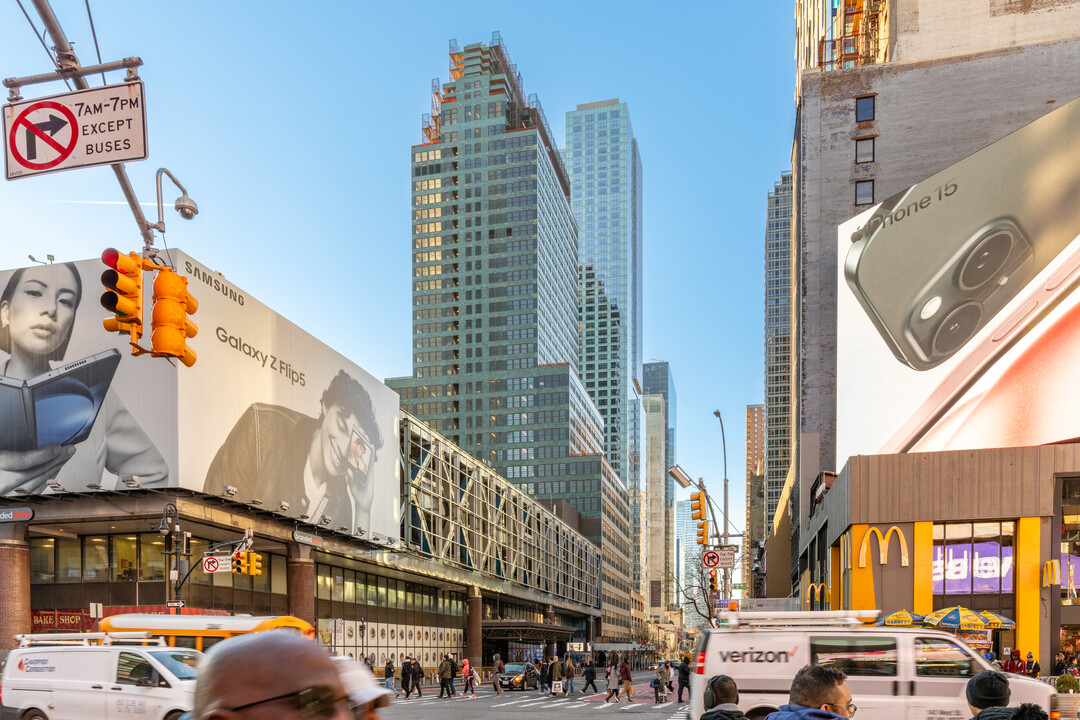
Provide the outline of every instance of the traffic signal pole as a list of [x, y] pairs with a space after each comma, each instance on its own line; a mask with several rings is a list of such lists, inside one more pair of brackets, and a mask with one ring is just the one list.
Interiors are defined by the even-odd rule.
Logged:
[[[55, 15], [48, 0], [33, 0], [33, 4], [41, 19], [49, 36], [53, 40], [57, 54], [56, 62], [60, 77], [70, 78], [78, 90], [86, 90], [90, 87], [84, 76], [86, 72], [81, 67], [73, 49]], [[126, 200], [134, 216], [145, 244], [144, 257], [151, 257], [150, 249], [153, 244], [153, 234], [146, 220], [127, 174], [125, 163], [115, 163], [111, 165]], [[129, 76], [135, 71], [129, 66], [128, 71]]]

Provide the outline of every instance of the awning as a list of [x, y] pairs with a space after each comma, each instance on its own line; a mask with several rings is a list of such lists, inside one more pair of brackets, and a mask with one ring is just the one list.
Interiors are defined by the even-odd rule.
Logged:
[[540, 623], [518, 620], [483, 620], [482, 625], [482, 633], [484, 638], [506, 640], [569, 640], [577, 634], [582, 633], [577, 628], [547, 623]]

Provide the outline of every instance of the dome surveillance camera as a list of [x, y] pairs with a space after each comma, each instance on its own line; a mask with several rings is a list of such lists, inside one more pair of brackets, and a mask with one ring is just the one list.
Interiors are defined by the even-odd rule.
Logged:
[[189, 220], [195, 217], [198, 213], [198, 209], [196, 203], [190, 197], [185, 194], [175, 201], [175, 208], [182, 218]]

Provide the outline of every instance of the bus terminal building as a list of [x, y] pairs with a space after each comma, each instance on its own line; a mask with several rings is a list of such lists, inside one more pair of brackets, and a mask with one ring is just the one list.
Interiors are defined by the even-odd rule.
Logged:
[[[406, 412], [386, 385], [179, 250], [168, 257], [199, 301], [198, 363], [187, 369], [150, 356], [132, 357], [127, 337], [102, 331], [102, 310], [79, 300], [92, 293], [103, 266], [95, 260], [0, 272], [0, 287], [13, 318], [43, 295], [66, 298], [48, 342], [34, 344], [15, 321], [0, 333], [0, 361], [6, 369], [24, 368], [20, 403], [5, 407], [0, 449], [15, 457], [36, 447], [55, 447], [68, 458], [57, 470], [17, 475], [0, 468], [0, 574], [9, 586], [0, 609], [0, 650], [12, 647], [16, 633], [93, 630], [98, 604], [103, 616], [132, 611], [164, 612], [183, 602], [183, 612], [296, 616], [315, 625], [321, 642], [341, 654], [399, 662], [407, 655], [433, 665], [447, 652], [489, 665], [493, 652], [509, 662], [604, 642], [601, 549], [580, 531], [581, 520], [566, 504], [538, 500]], [[260, 575], [206, 572], [203, 556], [225, 557], [246, 535], [261, 558]], [[174, 568], [175, 547], [188, 552]], [[17, 422], [26, 406], [27, 429]]]

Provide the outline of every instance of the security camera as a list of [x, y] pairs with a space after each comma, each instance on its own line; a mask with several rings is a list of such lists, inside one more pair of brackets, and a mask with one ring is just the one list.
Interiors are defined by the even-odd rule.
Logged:
[[198, 209], [196, 203], [188, 196], [185, 194], [175, 201], [175, 208], [182, 218], [189, 220], [195, 217], [198, 213]]

